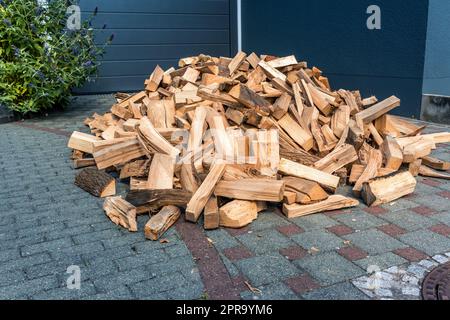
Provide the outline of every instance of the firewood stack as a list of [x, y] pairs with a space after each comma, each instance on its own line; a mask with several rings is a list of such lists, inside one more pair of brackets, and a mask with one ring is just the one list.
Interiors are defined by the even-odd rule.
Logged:
[[[336, 190], [340, 184], [353, 185], [353, 194], [370, 206], [382, 204], [414, 192], [417, 174], [448, 179], [449, 163], [428, 156], [438, 143], [450, 142], [450, 133], [420, 134], [424, 128], [387, 113], [401, 104], [395, 95], [379, 102], [374, 96], [363, 99], [358, 91], [332, 90], [328, 80], [317, 67], [309, 68], [306, 62], [298, 62], [295, 56], [278, 57], [240, 52], [233, 58], [219, 58], [202, 55], [180, 59], [178, 69], [163, 70], [158, 65], [145, 83], [144, 91], [134, 94], [118, 93], [111, 111], [102, 115], [96, 114], [84, 121], [93, 134], [73, 132], [68, 145], [73, 150], [74, 168], [83, 168], [76, 176], [76, 185], [97, 196], [107, 196], [103, 208], [112, 221], [131, 231], [137, 231], [136, 215], [150, 213], [151, 217], [145, 227], [145, 237], [156, 241], [182, 214], [187, 221], [197, 222], [203, 213], [204, 229], [223, 227], [238, 228], [250, 224], [269, 203], [281, 203], [283, 212], [288, 218], [359, 205], [358, 200], [337, 194]], [[129, 192], [125, 198], [115, 195], [115, 180], [111, 175], [129, 183]]]

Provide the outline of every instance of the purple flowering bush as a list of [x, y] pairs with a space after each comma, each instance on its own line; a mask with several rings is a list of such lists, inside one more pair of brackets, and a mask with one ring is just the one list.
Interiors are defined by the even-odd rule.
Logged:
[[69, 30], [66, 26], [69, 16], [66, 11], [71, 2], [66, 0], [48, 0], [46, 6], [41, 6], [37, 0], [0, 0], [0, 103], [14, 111], [22, 114], [36, 112], [51, 108], [57, 105], [65, 105], [69, 100], [72, 88], [79, 87], [96, 75], [98, 64], [97, 59], [104, 53], [104, 45], [100, 47], [95, 45], [91, 20], [95, 14], [88, 20], [81, 22], [81, 28], [74, 30]]

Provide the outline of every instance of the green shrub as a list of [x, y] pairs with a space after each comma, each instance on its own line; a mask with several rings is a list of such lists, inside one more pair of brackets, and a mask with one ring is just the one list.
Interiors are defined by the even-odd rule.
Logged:
[[93, 35], [93, 30], [90, 26], [93, 16], [88, 20], [81, 22], [81, 28], [77, 30], [68, 30], [66, 24], [69, 16], [66, 11], [71, 2], [66, 0], [48, 0], [46, 6], [40, 6], [36, 0], [0, 0], [0, 103], [13, 110], [22, 114], [39, 111], [51, 108], [57, 105], [65, 105], [69, 100], [72, 88], [79, 87], [96, 75], [98, 65], [97, 58], [103, 54], [104, 46], [99, 47], [94, 44]]

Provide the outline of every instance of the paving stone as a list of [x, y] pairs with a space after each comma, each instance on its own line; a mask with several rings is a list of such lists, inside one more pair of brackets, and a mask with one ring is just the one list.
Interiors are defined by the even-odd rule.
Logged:
[[408, 262], [407, 260], [391, 252], [386, 252], [388, 253], [383, 253], [378, 255], [370, 256], [353, 262], [355, 263], [365, 270], [367, 270], [371, 266], [376, 266], [382, 270], [383, 269], [388, 268], [392, 266], [396, 266]]
[[165, 299], [174, 300], [196, 300], [200, 299], [204, 292], [204, 288], [202, 284], [200, 282], [198, 283], [190, 283], [190, 284], [173, 289], [169, 290], [165, 292]]
[[315, 214], [313, 215], [312, 215], [290, 219], [293, 222], [306, 231], [312, 231], [312, 230], [328, 228], [334, 226], [338, 224], [336, 221], [330, 218], [323, 214]]
[[433, 215], [431, 218], [432, 219], [436, 221], [440, 222], [447, 225], [448, 226], [450, 226], [450, 212], [444, 212], [446, 213], [441, 213]]
[[436, 255], [432, 257], [432, 258], [440, 264], [442, 264], [447, 263], [450, 259], [447, 257], [443, 255]]
[[47, 251], [59, 250], [59, 249], [72, 246], [73, 242], [70, 238], [66, 237], [67, 238], [56, 239], [58, 240], [49, 241], [31, 245], [24, 246], [21, 250], [21, 254], [24, 256], [27, 256]]
[[357, 247], [352, 246], [350, 247], [344, 247], [337, 250], [338, 253], [345, 258], [351, 261], [359, 260], [367, 257], [368, 256], [367, 252], [364, 251]]
[[253, 256], [253, 253], [243, 246], [236, 246], [238, 247], [229, 248], [224, 250], [223, 252], [226, 257], [232, 261], [240, 260], [243, 259], [248, 258]]
[[445, 224], [437, 224], [439, 225], [435, 225], [429, 228], [429, 230], [444, 236], [450, 236], [450, 226], [449, 226]]
[[313, 231], [310, 231], [296, 235], [291, 237], [293, 241], [294, 241], [305, 249], [309, 251], [313, 247], [322, 251], [327, 251], [334, 250], [343, 246], [344, 246], [343, 239], [340, 238], [333, 234], [323, 230], [317, 230]]
[[334, 218], [335, 219], [349, 227], [356, 230], [363, 230], [371, 228], [378, 227], [386, 223], [385, 221], [373, 215], [366, 213], [362, 211], [353, 212], [345, 215], [339, 215]]
[[89, 282], [82, 282], [80, 285], [80, 289], [68, 289], [67, 287], [57, 288], [52, 289], [35, 294], [32, 297], [32, 299], [41, 300], [77, 300], [87, 296], [95, 295], [96, 291], [94, 285]]
[[441, 235], [440, 235], [428, 230], [420, 230], [408, 233], [400, 236], [400, 240], [405, 243], [409, 245], [422, 251], [431, 256], [437, 254], [445, 252], [450, 248], [450, 239]]
[[141, 266], [149, 265], [154, 264], [159, 262], [168, 261], [168, 256], [161, 250], [154, 250], [148, 254], [143, 254], [126, 257], [116, 260], [115, 260], [120, 270], [129, 270]]
[[187, 281], [182, 275], [181, 273], [175, 273], [159, 276], [130, 285], [130, 288], [134, 295], [138, 297], [146, 297], [155, 294], [171, 290], [182, 287], [187, 285]]
[[123, 272], [113, 274], [109, 274], [92, 279], [94, 284], [97, 289], [99, 293], [106, 293], [115, 290], [120, 287], [125, 285], [129, 285], [145, 280], [158, 277], [151, 271], [146, 269], [145, 266], [137, 266], [134, 269]]
[[35, 265], [41, 264], [52, 260], [51, 256], [47, 253], [39, 253], [41, 254], [30, 255], [32, 256], [23, 257], [19, 259], [15, 259], [4, 262], [0, 264], [0, 273], [8, 272], [11, 270], [20, 270], [20, 269]]
[[433, 190], [433, 192], [426, 193], [422, 193], [427, 196], [425, 196], [419, 197], [414, 199], [414, 202], [418, 203], [419, 206], [422, 206], [431, 210], [428, 212], [423, 213], [427, 215], [433, 214], [437, 212], [446, 211], [448, 210], [448, 200], [436, 194], [436, 190]]
[[392, 224], [387, 224], [376, 228], [379, 230], [383, 232], [392, 237], [397, 238], [398, 236], [403, 234], [407, 232], [408, 231], [404, 229], [399, 227], [399, 226]]
[[381, 206], [372, 206], [374, 207], [369, 207], [362, 209], [366, 212], [373, 215], [382, 215], [388, 212], [389, 211], [385, 208]]
[[263, 285], [257, 288], [261, 290], [261, 294], [256, 294], [248, 290], [240, 293], [241, 298], [245, 300], [295, 300], [299, 299], [295, 293], [287, 286], [281, 282], [271, 283], [273, 284]]
[[315, 289], [320, 288], [320, 286], [310, 275], [306, 274], [302, 274], [302, 275], [296, 277], [290, 278], [285, 280], [286, 285], [290, 288], [296, 293], [298, 294], [302, 294], [311, 291]]
[[232, 236], [226, 231], [222, 228], [206, 232], [206, 236], [212, 240], [214, 244], [215, 247], [219, 250], [225, 250], [223, 249], [234, 247], [239, 245], [239, 242]]
[[249, 229], [254, 231], [258, 231], [275, 228], [273, 227], [285, 226], [290, 224], [287, 220], [275, 214], [271, 208], [269, 208], [269, 209], [258, 214], [258, 219], [257, 219], [250, 224]]
[[275, 230], [261, 230], [263, 231], [254, 232], [250, 234], [241, 235], [237, 237], [240, 242], [256, 254], [262, 254], [270, 252], [276, 251], [294, 244], [291, 240]]
[[237, 261], [235, 264], [244, 276], [250, 281], [251, 285], [257, 287], [279, 281], [296, 276], [302, 273], [300, 270], [279, 254], [269, 254], [271, 255], [259, 256]]
[[304, 232], [304, 230], [294, 224], [290, 224], [286, 225], [280, 226], [276, 228], [278, 231], [284, 235], [289, 237], [290, 236]]
[[21, 282], [25, 280], [25, 274], [20, 270], [12, 270], [1, 274], [0, 279], [0, 287], [11, 285]]
[[97, 300], [125, 300], [134, 299], [134, 296], [132, 295], [130, 290], [125, 286], [120, 286], [105, 293], [98, 293], [94, 295], [83, 297], [80, 299]]
[[411, 231], [417, 230], [423, 228], [427, 228], [434, 224], [433, 220], [429, 218], [411, 211], [409, 210], [400, 210], [398, 211], [390, 212], [383, 215], [382, 218], [406, 230]]
[[343, 283], [338, 283], [330, 286], [321, 288], [317, 290], [303, 294], [302, 295], [303, 298], [309, 300], [367, 300], [368, 296], [363, 293], [355, 287], [355, 286], [348, 282], [341, 282]]
[[371, 229], [344, 236], [342, 237], [346, 239], [350, 240], [352, 244], [359, 247], [363, 250], [367, 252], [371, 255], [373, 255], [391, 251], [400, 248], [406, 247], [406, 245], [399, 241], [393, 238], [378, 230]]
[[328, 231], [338, 236], [341, 236], [350, 234], [356, 231], [347, 226], [343, 225], [337, 225], [332, 227], [327, 228]]
[[409, 200], [404, 197], [403, 198], [395, 200], [391, 202], [381, 205], [381, 207], [385, 209], [389, 212], [392, 212], [400, 210], [408, 209], [417, 206], [417, 204], [411, 200]]
[[287, 248], [280, 249], [280, 254], [289, 260], [295, 260], [300, 259], [304, 257], [308, 254], [308, 251], [299, 246], [294, 245]]
[[28, 296], [32, 298], [34, 294], [44, 290], [58, 287], [60, 285], [56, 277], [49, 276], [47, 277], [43, 277], [20, 283], [2, 287], [0, 287], [0, 299], [13, 299], [16, 297]]
[[294, 261], [295, 264], [308, 272], [311, 276], [319, 281], [321, 285], [330, 285], [363, 275], [365, 271], [341, 256], [335, 252], [327, 252], [312, 256], [309, 256], [299, 260]]
[[407, 248], [403, 248], [394, 250], [394, 253], [410, 261], [419, 261], [428, 257], [426, 254], [414, 248], [408, 247]]

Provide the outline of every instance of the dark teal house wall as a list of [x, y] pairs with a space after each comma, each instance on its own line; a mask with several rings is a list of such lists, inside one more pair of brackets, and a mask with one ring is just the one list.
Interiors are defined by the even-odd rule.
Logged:
[[426, 48], [426, 53], [424, 77], [423, 94], [450, 96], [450, 8], [450, 0], [429, 0], [429, 13]]
[[[381, 100], [393, 94], [402, 99], [402, 105], [393, 112], [407, 116], [419, 117], [423, 82], [427, 28], [428, 0], [347, 0], [343, 1], [329, 0], [316, 1], [308, 0], [287, 1], [283, 0], [242, 0], [242, 47], [243, 51], [282, 55], [295, 54], [298, 59], [309, 61], [310, 66], [315, 65], [323, 70], [329, 78], [334, 88], [360, 89], [364, 96], [375, 95]], [[381, 30], [368, 30], [366, 23], [369, 16], [366, 12], [369, 5], [378, 5], [381, 9]]]

